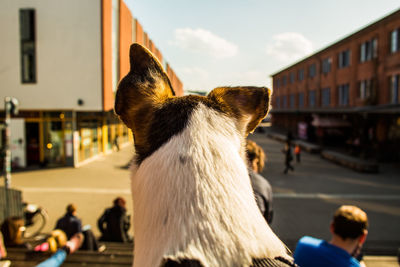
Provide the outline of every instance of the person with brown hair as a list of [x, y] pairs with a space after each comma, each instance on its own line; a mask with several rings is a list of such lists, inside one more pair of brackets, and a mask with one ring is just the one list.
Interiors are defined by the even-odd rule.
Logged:
[[107, 208], [98, 220], [98, 227], [101, 233], [100, 241], [117, 242], [131, 242], [132, 238], [129, 236], [128, 231], [130, 227], [130, 216], [126, 215], [126, 203], [125, 199], [121, 197], [117, 197], [113, 202], [113, 207]]
[[364, 266], [364, 263], [360, 262], [355, 258], [360, 254], [361, 248], [365, 241], [368, 233], [368, 219], [366, 213], [356, 206], [342, 205], [334, 214], [333, 219], [330, 225], [330, 229], [332, 236], [330, 243], [322, 240], [307, 236], [301, 238], [298, 243], [294, 255], [295, 263], [303, 267], [313, 266], [340, 267], [355, 267]]
[[68, 239], [72, 237], [74, 234], [82, 232], [82, 225], [81, 221], [76, 215], [77, 208], [75, 204], [68, 204], [66, 208], [66, 212], [64, 216], [58, 220], [56, 224], [55, 229], [60, 229], [64, 231], [67, 236]]
[[7, 247], [26, 247], [26, 245], [23, 239], [23, 233], [25, 229], [24, 226], [24, 222], [23, 218], [16, 216], [15, 216], [7, 218], [1, 225], [1, 230], [3, 237], [4, 241], [4, 245]]
[[270, 224], [272, 221], [273, 216], [272, 201], [272, 191], [271, 186], [267, 180], [262, 176], [259, 173], [263, 170], [266, 158], [265, 154], [262, 148], [254, 142], [250, 140], [246, 140], [246, 147], [249, 169], [249, 175], [252, 186], [257, 204], [262, 214], [266, 221]]
[[86, 225], [82, 228], [81, 220], [77, 216], [77, 208], [75, 204], [69, 204], [66, 208], [66, 214], [57, 221], [55, 228], [64, 231], [68, 239], [69, 239], [73, 236], [78, 233], [82, 233], [84, 238], [82, 239], [84, 240], [80, 248], [82, 250], [96, 251], [100, 251], [100, 252], [104, 251], [105, 247], [104, 245], [100, 246], [95, 237], [91, 229], [90, 225]]

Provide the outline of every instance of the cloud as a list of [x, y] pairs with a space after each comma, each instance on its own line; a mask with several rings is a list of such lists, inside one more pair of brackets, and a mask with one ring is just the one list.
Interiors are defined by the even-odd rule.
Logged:
[[313, 46], [312, 42], [302, 35], [303, 34], [292, 32], [287, 32], [285, 33], [278, 34], [272, 37], [273, 40], [272, 43], [267, 45], [266, 50], [267, 55], [273, 57], [277, 60], [281, 62], [287, 63], [288, 62], [292, 62], [312, 53], [313, 51]]
[[194, 90], [201, 90], [205, 91], [209, 88], [210, 84], [209, 83], [210, 77], [209, 73], [205, 70], [201, 68], [197, 67], [188, 67], [184, 68], [178, 69], [178, 72], [182, 74], [185, 78], [185, 89]]
[[175, 29], [174, 37], [174, 41], [172, 43], [186, 50], [192, 51], [198, 53], [207, 54], [217, 59], [233, 57], [238, 53], [238, 48], [235, 44], [231, 43], [224, 39], [206, 30], [200, 28], [196, 29], [186, 28]]
[[236, 85], [249, 86], [267, 86], [268, 75], [264, 71], [260, 70], [246, 70], [248, 71], [238, 72], [231, 76], [232, 80], [232, 84], [236, 86]]

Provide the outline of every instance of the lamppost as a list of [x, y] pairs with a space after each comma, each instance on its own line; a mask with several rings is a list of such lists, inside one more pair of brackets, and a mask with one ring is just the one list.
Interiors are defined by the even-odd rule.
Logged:
[[4, 162], [4, 166], [5, 188], [5, 198], [6, 202], [5, 215], [6, 219], [9, 215], [9, 191], [11, 184], [11, 152], [10, 143], [11, 131], [10, 129], [11, 115], [18, 115], [18, 99], [11, 97], [5, 97], [4, 101], [5, 107], [5, 145], [4, 149], [5, 153]]

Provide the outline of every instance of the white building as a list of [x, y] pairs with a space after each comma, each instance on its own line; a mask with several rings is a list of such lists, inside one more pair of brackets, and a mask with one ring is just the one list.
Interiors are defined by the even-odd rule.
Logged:
[[[126, 142], [130, 139], [127, 128], [120, 123], [113, 113], [114, 95], [117, 82], [128, 72], [129, 64], [128, 52], [130, 44], [135, 41], [145, 45], [162, 60], [162, 55], [143, 31], [138, 21], [133, 18], [123, 0], [42, 0], [38, 1], [22, 0], [2, 0], [0, 4], [0, 34], [1, 38], [0, 61], [0, 99], [11, 95], [19, 100], [20, 114], [12, 120], [12, 136], [13, 164], [19, 167], [34, 165], [63, 165], [76, 166], [101, 153], [106, 153], [112, 149], [113, 140], [118, 136], [120, 143]], [[170, 67], [168, 72], [175, 82], [178, 96], [182, 90], [182, 85]], [[0, 119], [0, 124], [4, 119], [4, 106], [1, 106]], [[0, 148], [4, 142], [4, 136], [0, 141]]]

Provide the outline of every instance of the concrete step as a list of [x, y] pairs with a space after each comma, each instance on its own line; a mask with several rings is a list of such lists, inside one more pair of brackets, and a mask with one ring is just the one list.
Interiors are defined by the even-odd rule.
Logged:
[[371, 173], [378, 173], [379, 171], [379, 167], [378, 163], [368, 161], [353, 157], [340, 153], [334, 151], [324, 150], [321, 153], [321, 157], [341, 165], [355, 170], [360, 172]]
[[[62, 266], [88, 266], [92, 267], [97, 266], [131, 266], [133, 259], [132, 250], [128, 251], [124, 251], [104, 252], [82, 251], [78, 251], [72, 254], [68, 255], [66, 261]], [[7, 248], [7, 259], [11, 261], [13, 266], [34, 266], [50, 257], [51, 253], [38, 252], [30, 251], [24, 248]]]

